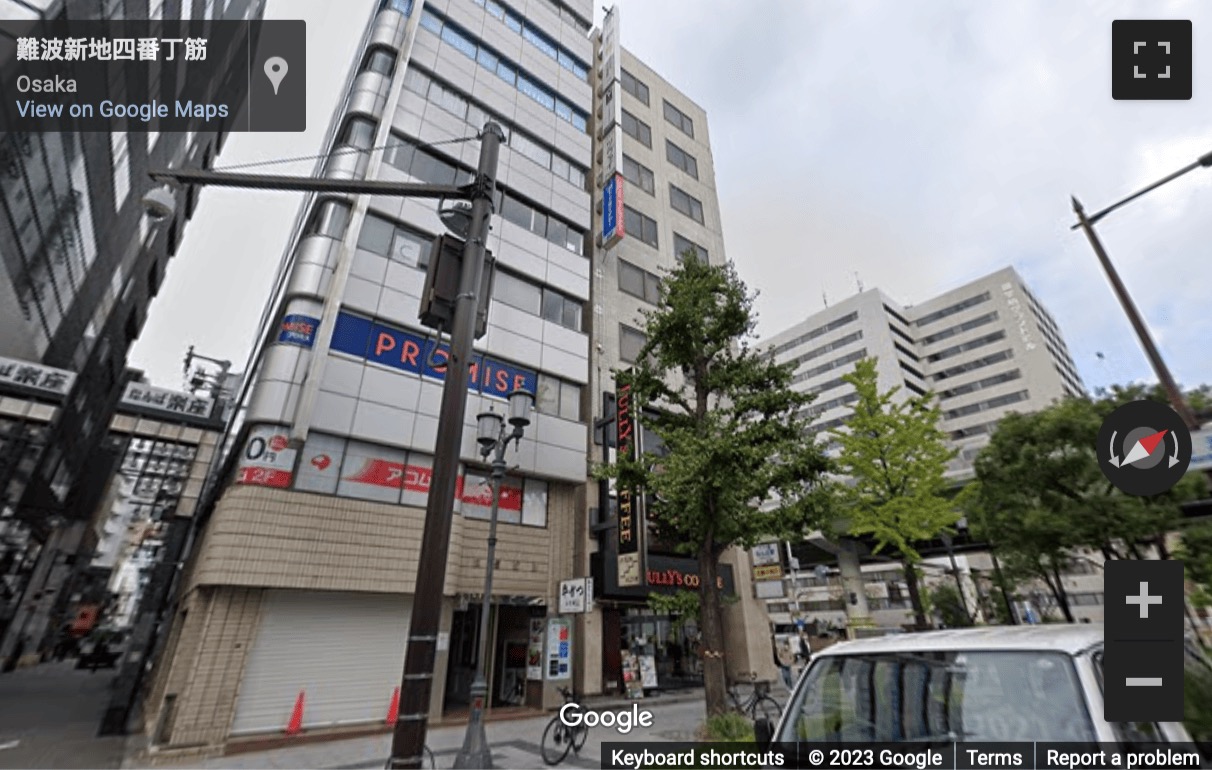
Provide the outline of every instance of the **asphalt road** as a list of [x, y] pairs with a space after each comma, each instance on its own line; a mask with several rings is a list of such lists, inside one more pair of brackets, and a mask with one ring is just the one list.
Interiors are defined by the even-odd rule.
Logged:
[[0, 675], [0, 768], [120, 768], [123, 760], [126, 739], [122, 736], [98, 738], [96, 734], [110, 695], [109, 686], [114, 677], [114, 671], [102, 670], [95, 673], [73, 669], [74, 661], [59, 663], [49, 663]]

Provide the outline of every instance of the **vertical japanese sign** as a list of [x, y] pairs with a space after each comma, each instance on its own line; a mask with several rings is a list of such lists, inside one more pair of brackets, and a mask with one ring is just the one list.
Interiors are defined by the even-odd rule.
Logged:
[[[620, 484], [617, 490], [618, 528], [618, 555], [617, 559], [618, 585], [622, 587], [636, 587], [644, 585], [644, 551], [642, 542], [644, 527], [642, 492]], [[636, 460], [640, 457], [639, 430], [636, 405], [632, 401], [631, 385], [619, 385], [616, 397], [616, 445], [619, 460]]]
[[547, 637], [547, 680], [565, 680], [571, 678], [571, 624], [566, 618], [548, 618]]
[[623, 178], [621, 174], [614, 174], [607, 182], [603, 190], [603, 244], [607, 249], [625, 236], [625, 219], [623, 209]]

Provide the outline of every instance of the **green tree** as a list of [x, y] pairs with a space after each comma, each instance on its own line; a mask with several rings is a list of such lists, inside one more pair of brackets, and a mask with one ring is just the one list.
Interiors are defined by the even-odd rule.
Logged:
[[708, 716], [727, 711], [721, 598], [717, 583], [719, 556], [732, 545], [750, 547], [766, 537], [800, 535], [820, 517], [821, 495], [819, 483], [828, 465], [799, 414], [813, 397], [790, 389], [791, 366], [777, 365], [769, 355], [752, 347], [755, 319], [752, 297], [731, 265], [713, 266], [696, 259], [686, 259], [661, 282], [658, 307], [645, 313], [646, 342], [633, 369], [615, 373], [618, 383], [631, 386], [634, 403], [655, 408], [644, 416], [645, 426], [664, 444], [660, 460], [622, 458], [600, 471], [625, 486], [646, 490], [650, 515], [662, 539], [677, 543], [680, 551], [697, 556], [700, 574], [699, 623], [703, 641], [704, 681]]
[[1202, 522], [1187, 527], [1182, 533], [1182, 541], [1175, 556], [1184, 563], [1186, 579], [1194, 583], [1198, 589], [1192, 599], [1198, 607], [1207, 607], [1212, 604], [1212, 522]]
[[929, 591], [931, 602], [938, 613], [944, 625], [948, 628], [959, 628], [973, 625], [972, 621], [964, 607], [956, 586], [945, 583], [941, 583]]
[[950, 531], [960, 516], [946, 493], [945, 469], [954, 452], [948, 448], [938, 425], [942, 416], [931, 394], [903, 398], [899, 386], [879, 393], [875, 359], [859, 360], [854, 371], [842, 378], [856, 389], [858, 400], [844, 430], [834, 431], [834, 438], [841, 448], [837, 462], [838, 472], [846, 480], [836, 486], [837, 501], [847, 534], [871, 537], [875, 542], [875, 552], [891, 549], [901, 558], [917, 627], [928, 627], [915, 565], [922, 560], [914, 545]]

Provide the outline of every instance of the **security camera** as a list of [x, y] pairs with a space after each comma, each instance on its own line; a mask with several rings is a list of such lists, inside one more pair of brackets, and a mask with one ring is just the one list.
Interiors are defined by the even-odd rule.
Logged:
[[176, 199], [169, 187], [165, 185], [149, 190], [143, 197], [142, 202], [148, 217], [154, 224], [170, 219], [175, 215], [176, 207]]

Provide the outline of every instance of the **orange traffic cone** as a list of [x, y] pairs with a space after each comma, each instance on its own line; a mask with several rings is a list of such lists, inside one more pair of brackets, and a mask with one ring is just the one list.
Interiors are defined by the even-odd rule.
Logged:
[[304, 691], [301, 690], [297, 698], [290, 718], [285, 730], [287, 735], [298, 735], [302, 730], [302, 721], [304, 710], [305, 696]]
[[398, 685], [394, 690], [393, 694], [390, 700], [389, 707], [386, 719], [386, 724], [393, 725], [398, 721], [400, 690]]

